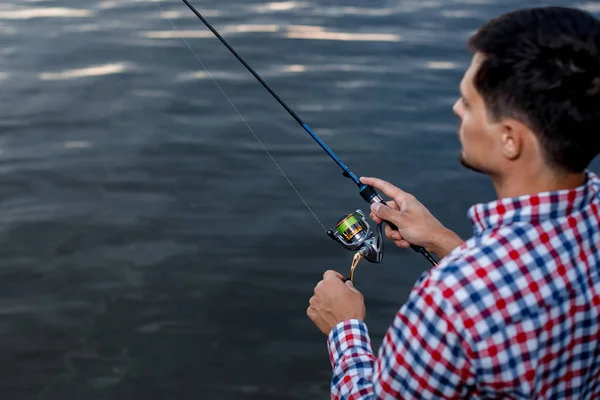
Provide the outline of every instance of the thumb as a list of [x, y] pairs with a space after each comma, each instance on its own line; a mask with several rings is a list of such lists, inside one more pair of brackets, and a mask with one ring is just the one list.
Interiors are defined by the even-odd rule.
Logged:
[[336, 271], [330, 270], [329, 270], [324, 273], [323, 278], [325, 280], [333, 280], [337, 279], [340, 280], [344, 278], [343, 275]]
[[354, 286], [352, 281], [350, 280], [349, 280], [345, 282], [345, 285], [354, 292], [358, 292], [358, 291]]

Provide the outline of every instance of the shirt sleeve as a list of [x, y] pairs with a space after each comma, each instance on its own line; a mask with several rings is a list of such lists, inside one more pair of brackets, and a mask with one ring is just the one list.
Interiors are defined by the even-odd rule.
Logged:
[[411, 293], [407, 301], [398, 312], [383, 341], [377, 359], [373, 354], [367, 326], [359, 320], [350, 320], [339, 323], [329, 334], [328, 342], [330, 358], [333, 369], [333, 377], [331, 383], [331, 396], [332, 400], [403, 399], [457, 399], [467, 397], [474, 384], [474, 375], [472, 368], [470, 346], [461, 334], [463, 327], [457, 315], [436, 287], [418, 286]]
[[331, 384], [331, 400], [352, 399], [373, 399], [373, 369], [375, 358], [371, 348], [371, 343], [366, 324], [359, 320], [353, 319], [337, 324], [329, 334], [328, 341], [330, 360], [334, 369]]

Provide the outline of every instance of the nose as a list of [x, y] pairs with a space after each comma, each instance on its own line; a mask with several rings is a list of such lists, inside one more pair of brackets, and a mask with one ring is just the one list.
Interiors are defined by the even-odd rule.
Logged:
[[462, 105], [462, 100], [459, 98], [455, 103], [453, 106], [453, 111], [458, 117], [462, 118], [464, 110], [463, 103]]

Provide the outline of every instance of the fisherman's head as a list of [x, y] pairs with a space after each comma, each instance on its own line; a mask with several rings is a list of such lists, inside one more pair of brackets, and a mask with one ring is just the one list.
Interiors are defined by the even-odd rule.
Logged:
[[600, 21], [584, 11], [559, 7], [545, 7], [511, 12], [490, 21], [471, 37], [469, 44], [475, 55], [460, 84], [461, 97], [454, 106], [454, 111], [460, 118], [459, 138], [462, 145], [461, 162], [468, 168], [493, 176], [504, 176], [517, 173], [521, 169], [548, 168], [559, 174], [583, 172], [600, 151]]

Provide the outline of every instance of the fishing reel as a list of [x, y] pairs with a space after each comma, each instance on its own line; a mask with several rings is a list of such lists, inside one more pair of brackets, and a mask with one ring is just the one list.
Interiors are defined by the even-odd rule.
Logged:
[[383, 259], [384, 246], [383, 237], [383, 223], [378, 224], [376, 231], [371, 230], [370, 226], [366, 220], [362, 211], [359, 208], [356, 212], [344, 216], [339, 219], [335, 230], [328, 230], [327, 233], [330, 237], [347, 249], [355, 252], [355, 256], [351, 268], [350, 278], [346, 278], [344, 281], [349, 279], [353, 281], [354, 271], [361, 257], [372, 263], [381, 263]]

